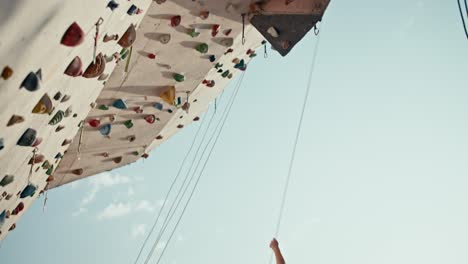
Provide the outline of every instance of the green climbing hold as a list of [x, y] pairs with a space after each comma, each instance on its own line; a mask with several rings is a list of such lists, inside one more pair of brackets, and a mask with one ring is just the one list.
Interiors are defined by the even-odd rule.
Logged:
[[106, 105], [99, 105], [99, 107], [97, 107], [101, 110], [109, 110], [109, 107]]
[[54, 170], [54, 166], [52, 165], [47, 169], [46, 174], [46, 175], [50, 175], [48, 176], [52, 175], [52, 174]]
[[219, 69], [224, 66], [222, 65], [224, 64], [217, 63], [216, 62], [215, 69]]
[[124, 122], [124, 124], [128, 129], [132, 128], [134, 124], [133, 124], [132, 120], [128, 120]]
[[182, 74], [176, 73], [175, 72], [173, 76], [174, 80], [176, 80], [177, 82], [181, 82], [185, 81], [185, 76]]
[[223, 73], [222, 74], [221, 76], [224, 78], [228, 77], [230, 73], [229, 70], [227, 70]]
[[133, 151], [132, 154], [136, 156], [139, 156], [139, 152], [137, 151]]
[[197, 29], [193, 28], [189, 29], [187, 33], [193, 38], [195, 38], [199, 36], [200, 34], [200, 33]]
[[129, 49], [125, 48], [123, 48], [120, 53], [120, 58], [123, 60], [125, 60], [129, 54], [129, 52], [130, 54]]
[[55, 125], [59, 123], [64, 118], [65, 114], [62, 110], [59, 110], [50, 121], [49, 124], [50, 125]]
[[14, 181], [14, 176], [10, 175], [5, 175], [7, 176], [4, 176], [2, 180], [0, 182], [0, 186], [4, 187], [8, 185]]
[[209, 45], [205, 43], [201, 43], [197, 45], [196, 48], [197, 51], [203, 54], [207, 53], [209, 48], [208, 46]]

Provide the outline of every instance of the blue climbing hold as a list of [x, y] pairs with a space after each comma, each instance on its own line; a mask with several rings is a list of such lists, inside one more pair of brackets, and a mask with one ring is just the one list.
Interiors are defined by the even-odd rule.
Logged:
[[37, 187], [31, 184], [29, 184], [29, 185], [25, 187], [25, 189], [21, 192], [20, 197], [21, 198], [31, 197], [35, 194]]
[[154, 104], [154, 107], [159, 110], [162, 111], [163, 109], [163, 104], [162, 104], [158, 102]]
[[113, 104], [114, 107], [120, 109], [127, 109], [128, 107], [125, 102], [121, 99], [117, 99], [119, 100], [116, 100]]
[[32, 146], [36, 139], [37, 132], [34, 129], [28, 128], [23, 134], [19, 140], [18, 139], [17, 145], [22, 146]]
[[216, 56], [214, 55], [213, 55], [209, 56], [210, 63], [211, 62], [215, 62], [216, 60]]
[[101, 128], [99, 130], [101, 134], [105, 136], [109, 136], [111, 132], [111, 128], [112, 128], [110, 124], [108, 124], [101, 126]]
[[29, 73], [26, 77], [21, 84], [20, 88], [24, 88], [23, 87], [27, 90], [33, 92], [33, 91], [37, 91], [40, 87], [40, 81], [42, 77], [41, 69], [40, 71], [39, 69], [36, 73], [32, 72]]
[[138, 10], [137, 6], [133, 5], [128, 9], [127, 14], [129, 15], [133, 15], [137, 13], [137, 8]]
[[4, 211], [0, 214], [0, 228], [3, 226], [6, 220], [6, 210], [2, 210]]
[[243, 58], [241, 61], [234, 66], [234, 68], [238, 69], [242, 71], [245, 71], [247, 67]]
[[112, 0], [108, 3], [107, 7], [109, 7], [113, 12], [119, 5], [119, 4], [113, 0]]

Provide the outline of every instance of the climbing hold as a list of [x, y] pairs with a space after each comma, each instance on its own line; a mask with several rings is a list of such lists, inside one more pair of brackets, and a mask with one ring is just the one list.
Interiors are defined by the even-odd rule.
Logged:
[[13, 115], [10, 119], [7, 124], [8, 127], [13, 126], [13, 125], [21, 123], [25, 121], [24, 117], [16, 115]]
[[106, 124], [106, 125], [101, 126], [99, 130], [102, 135], [105, 136], [109, 136], [111, 132], [111, 126], [110, 124]]
[[159, 37], [159, 41], [163, 44], [167, 44], [169, 43], [171, 39], [171, 35], [169, 34], [163, 34]]
[[53, 108], [52, 102], [48, 94], [45, 94], [36, 105], [36, 106], [33, 108], [32, 113], [39, 114], [49, 114], [52, 112]]
[[229, 73], [230, 73], [229, 70], [225, 70], [227, 71], [223, 72], [221, 76], [224, 78], [228, 77]]
[[279, 33], [277, 29], [273, 27], [269, 27], [267, 30], [267, 33], [271, 35], [273, 38], [277, 38], [279, 37]]
[[75, 22], [70, 25], [70, 26], [66, 31], [61, 40], [61, 44], [70, 47], [74, 47], [80, 45], [84, 40], [85, 34], [84, 32], [79, 25]]
[[4, 80], [6, 80], [10, 78], [13, 74], [13, 70], [8, 66], [5, 66], [2, 71], [1, 76]]
[[193, 121], [199, 121], [200, 119], [198, 116], [194, 118]]
[[5, 175], [7, 176], [4, 176], [0, 182], [0, 186], [4, 187], [10, 184], [14, 181], [14, 176], [10, 175]]
[[81, 75], [83, 74], [82, 69], [83, 65], [81, 59], [77, 55], [67, 67], [64, 73], [65, 74], [72, 77], [76, 77]]
[[229, 36], [231, 34], [232, 30], [233, 29], [228, 29], [224, 30], [223, 34], [226, 36]]
[[157, 5], [158, 4], [161, 4], [166, 2], [166, 0], [156, 0]]
[[154, 107], [155, 108], [161, 111], [163, 110], [163, 105], [160, 103], [158, 102], [153, 105]]
[[200, 32], [195, 28], [190, 28], [187, 32], [187, 34], [191, 36], [193, 38], [195, 38], [199, 36], [200, 34]]
[[110, 122], [113, 123], [116, 119], [116, 115], [114, 114], [112, 114], [108, 116]]
[[22, 202], [20, 202], [17, 206], [12, 212], [11, 214], [14, 215], [18, 215], [22, 210], [23, 212], [24, 207], [24, 203]]
[[0, 213], [0, 229], [4, 224], [5, 222], [7, 217], [6, 216], [6, 210], [4, 210], [2, 211], [4, 212]]
[[203, 84], [210, 88], [211, 88], [215, 86], [215, 81], [213, 80], [205, 80], [201, 83]]
[[180, 124], [176, 127], [180, 129], [184, 127], [184, 125]]
[[129, 129], [133, 127], [134, 125], [132, 121], [133, 120], [128, 120], [123, 123], [128, 129]]
[[141, 156], [141, 157], [145, 159], [147, 159], [149, 156], [149, 154], [145, 153]]
[[255, 52], [251, 49], [248, 49], [246, 53], [246, 55], [250, 55], [254, 53]]
[[229, 53], [232, 53], [234, 50], [231, 48], [230, 48], [223, 54], [226, 55]]
[[40, 69], [38, 72], [34, 73], [35, 72], [30, 72], [26, 77], [21, 84], [20, 88], [24, 88], [29, 91], [37, 91], [40, 87], [41, 74]]
[[99, 81], [103, 81], [107, 79], [109, 76], [110, 75], [106, 73], [102, 73], [99, 77], [98, 79]]
[[47, 170], [45, 174], [48, 175], [52, 175], [52, 174], [54, 170], [54, 166], [52, 165], [51, 165], [50, 166]]
[[251, 54], [250, 53], [249, 57], [252, 58], [256, 57], [257, 55], [255, 52]]
[[12, 231], [16, 228], [16, 224], [14, 223], [9, 229], [8, 231]]
[[181, 16], [179, 15], [175, 15], [177, 16], [172, 16], [170, 20], [171, 21], [171, 25], [172, 27], [176, 27], [180, 25], [181, 21]]
[[201, 11], [199, 16], [200, 16], [201, 19], [205, 20], [209, 17], [210, 13], [209, 11]]
[[234, 39], [232, 38], [225, 38], [221, 40], [220, 43], [222, 45], [227, 47], [231, 47], [234, 43]]
[[122, 157], [120, 156], [113, 159], [113, 161], [117, 164], [121, 163], [122, 159]]
[[[118, 34], [114, 34], [110, 35], [105, 34], [105, 36], [103, 38], [103, 42], [106, 43], [111, 41], [115, 41], [118, 40], [119, 36]], [[107, 58], [106, 56], [106, 60], [107, 62]]]
[[66, 139], [62, 142], [62, 146], [64, 146], [68, 145], [72, 143], [72, 140], [70, 139]]
[[61, 99], [62, 95], [61, 92], [58, 92], [54, 95], [53, 99], [57, 101]]
[[107, 158], [108, 156], [109, 158], [109, 152], [104, 152], [100, 154], [102, 155], [102, 156]]
[[65, 111], [64, 117], [66, 117], [66, 118], [70, 116], [72, 113], [72, 106], [69, 106]]
[[36, 164], [41, 163], [45, 161], [45, 156], [41, 154], [37, 155], [35, 155], [30, 159], [28, 163], [29, 165], [34, 164]]
[[96, 119], [92, 119], [88, 121], [89, 125], [94, 128], [96, 128], [100, 126], [100, 120]]
[[160, 98], [167, 103], [171, 105], [175, 104], [174, 103], [176, 90], [174, 86], [169, 86], [167, 89], [160, 94]]
[[181, 97], [177, 97], [177, 101], [176, 105], [179, 106], [182, 102], [182, 101]]
[[106, 105], [100, 105], [99, 104], [98, 109], [102, 110], [106, 110], [104, 111], [109, 110], [109, 107]]
[[59, 132], [65, 128], [65, 126], [60, 125], [56, 127], [58, 128], [55, 129], [55, 132]]
[[120, 109], [127, 109], [128, 107], [124, 100], [120, 99], [119, 99], [115, 101], [114, 100], [113, 107]]
[[131, 24], [126, 31], [122, 37], [118, 42], [118, 43], [121, 47], [126, 48], [130, 47], [134, 42], [136, 39], [136, 33], [135, 26], [132, 24]]
[[148, 115], [143, 119], [145, 119], [147, 123], [152, 124], [154, 123], [156, 119], [155, 115]]
[[208, 46], [209, 45], [205, 43], [201, 43], [197, 45], [196, 48], [197, 51], [203, 54], [207, 53], [209, 48]]
[[244, 59], [241, 60], [233, 67], [242, 71], [245, 71], [247, 67], [247, 65], [245, 63]]
[[17, 145], [22, 146], [32, 146], [36, 139], [37, 131], [31, 128], [28, 128], [23, 134], [20, 138], [17, 143]]
[[224, 66], [222, 65], [224, 64], [217, 63], [216, 62], [215, 69], [219, 69]]
[[235, 64], [241, 63], [239, 62], [241, 61], [237, 58], [235, 58], [231, 61]]
[[219, 24], [215, 24], [213, 25], [212, 25], [211, 29], [211, 33], [212, 37], [216, 37], [219, 32], [220, 25]]
[[83, 77], [86, 78], [94, 78], [99, 76], [104, 72], [106, 64], [106, 62], [101, 52], [96, 57], [96, 58], [95, 62], [91, 62], [83, 74]]
[[136, 7], [138, 6], [133, 5], [131, 6], [130, 7], [127, 12], [127, 14], [131, 16], [132, 15], [136, 14], [138, 8]]
[[152, 53], [148, 53], [147, 56], [147, 57], [151, 59], [155, 59], [156, 58], [156, 54]]
[[221, 73], [224, 71], [221, 69], [220, 69], [216, 72]]
[[67, 102], [71, 97], [70, 95], [64, 95], [64, 96], [61, 101], [61, 103]]
[[209, 58], [210, 62], [215, 62], [216, 60], [216, 56], [214, 55], [210, 55]]
[[155, 138], [158, 140], [164, 139], [163, 138], [163, 136], [159, 135]]
[[49, 183], [55, 180], [55, 177], [52, 175], [50, 175], [46, 180], [47, 183]]
[[49, 169], [51, 165], [50, 164], [48, 160], [44, 161], [44, 162], [41, 167], [45, 170]]
[[231, 72], [228, 76], [228, 79], [232, 79], [233, 75]]
[[0, 138], [0, 150], [3, 150], [5, 146], [4, 145], [4, 139], [2, 138]]
[[60, 152], [56, 154], [54, 158], [55, 159], [59, 159], [63, 158], [63, 156]]
[[20, 195], [20, 198], [24, 199], [22, 198], [30, 197], [34, 196], [35, 192], [36, 192], [37, 186], [35, 186], [31, 184], [28, 184], [23, 190]]
[[133, 110], [136, 111], [134, 112], [139, 114], [143, 113], [143, 107], [141, 106], [136, 106], [138, 107], [134, 107]]
[[107, 7], [111, 9], [113, 12], [119, 5], [119, 4], [113, 0], [112, 0], [108, 3]]
[[281, 47], [286, 50], [290, 48], [291, 44], [291, 42], [287, 40], [283, 40], [281, 43]]
[[139, 152], [138, 151], [134, 151], [131, 153], [135, 156], [139, 156]]
[[83, 174], [84, 170], [81, 168], [76, 169], [72, 170], [72, 173], [76, 175], [81, 176]]
[[132, 135], [127, 138], [129, 141], [130, 142], [134, 142], [136, 139], [137, 138], [133, 135]]
[[178, 81], [176, 82], [181, 82], [185, 81], [185, 76], [183, 74], [175, 73], [173, 75], [174, 80]]
[[59, 110], [50, 121], [49, 124], [50, 125], [55, 125], [62, 121], [63, 117], [64, 119], [65, 113], [61, 110]]

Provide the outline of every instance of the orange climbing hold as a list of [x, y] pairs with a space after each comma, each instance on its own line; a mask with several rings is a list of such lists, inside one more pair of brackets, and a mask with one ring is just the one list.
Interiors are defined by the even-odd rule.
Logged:
[[167, 103], [171, 105], [173, 105], [175, 100], [176, 92], [176, 90], [174, 86], [169, 86], [167, 89], [160, 94], [160, 98], [162, 99]]

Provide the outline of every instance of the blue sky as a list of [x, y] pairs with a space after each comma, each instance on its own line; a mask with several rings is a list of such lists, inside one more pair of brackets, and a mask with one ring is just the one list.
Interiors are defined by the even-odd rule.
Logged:
[[[325, 18], [314, 78], [279, 239], [288, 263], [353, 264], [468, 263], [468, 212], [465, 207], [468, 200], [468, 91], [466, 82], [468, 67], [468, 43], [463, 33], [456, 2], [432, 0], [406, 1], [332, 1]], [[190, 206], [161, 263], [267, 263], [269, 256], [268, 242], [274, 234], [283, 186], [316, 37], [310, 34], [285, 59], [270, 51], [269, 59], [257, 58], [250, 64], [231, 114]], [[46, 212], [42, 212], [42, 199], [38, 200], [0, 247], [1, 263], [12, 264], [34, 263], [132, 263], [198, 127], [199, 123], [188, 127], [152, 153], [149, 159], [108, 173], [51, 191]], [[234, 87], [233, 81], [220, 102], [217, 119]]]

